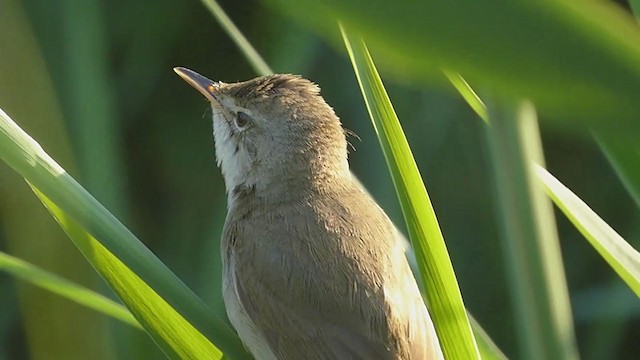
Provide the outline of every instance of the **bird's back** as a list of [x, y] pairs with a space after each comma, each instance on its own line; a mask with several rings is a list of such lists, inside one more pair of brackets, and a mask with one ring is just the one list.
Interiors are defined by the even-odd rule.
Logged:
[[323, 186], [322, 193], [309, 191], [296, 198], [283, 199], [276, 205], [262, 203], [258, 195], [250, 193], [240, 195], [229, 211], [222, 242], [225, 284], [225, 302], [230, 319], [245, 344], [257, 359], [438, 359], [442, 356], [434, 329], [406, 260], [402, 243], [389, 219], [373, 200], [353, 183], [339, 186]]

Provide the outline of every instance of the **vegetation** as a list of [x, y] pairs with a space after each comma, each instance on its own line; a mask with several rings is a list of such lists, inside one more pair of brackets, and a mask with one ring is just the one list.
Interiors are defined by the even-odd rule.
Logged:
[[[350, 157], [353, 171], [411, 240], [421, 283], [447, 358], [504, 358], [501, 351], [513, 358], [633, 358], [639, 356], [637, 344], [640, 286], [639, 222], [640, 158], [637, 94], [640, 89], [640, 31], [630, 16], [610, 3], [587, 1], [578, 6], [567, 0], [505, 4], [495, 1], [446, 3], [425, 2], [407, 7], [384, 1], [314, 1], [223, 4], [230, 17], [214, 1], [158, 3], [152, 8], [143, 3], [58, 2], [5, 0], [0, 7], [0, 141], [0, 157], [9, 167], [0, 164], [0, 270], [25, 281], [13, 287], [12, 277], [0, 277], [2, 315], [0, 319], [0, 359], [29, 358], [158, 358], [160, 351], [170, 358], [249, 358], [226, 321], [221, 300], [219, 236], [226, 211], [223, 182], [214, 163], [208, 106], [173, 74], [171, 67], [182, 64], [222, 81], [240, 80], [273, 71], [299, 73], [318, 82], [345, 125], [361, 137]], [[114, 291], [100, 285], [80, 253]], [[562, 210], [554, 215], [551, 200]], [[230, 21], [233, 17], [247, 38]]]

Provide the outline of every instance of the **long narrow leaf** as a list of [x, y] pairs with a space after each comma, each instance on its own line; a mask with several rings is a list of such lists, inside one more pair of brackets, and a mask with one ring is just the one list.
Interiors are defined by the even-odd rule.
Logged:
[[[640, 254], [635, 249], [592, 210], [578, 197], [542, 166], [536, 165], [536, 175], [545, 188], [549, 196], [552, 200], [589, 242], [632, 289], [640, 297]], [[634, 153], [626, 153], [630, 158], [623, 159], [619, 173], [625, 181], [630, 192], [636, 200], [640, 204], [640, 179], [640, 149]], [[475, 93], [461, 77], [462, 81], [454, 85], [461, 93], [463, 97], [485, 122], [489, 123], [485, 105], [478, 96], [468, 96]], [[607, 155], [625, 153], [611, 148], [628, 145], [637, 146], [624, 140], [620, 146], [612, 138], [600, 143]], [[451, 81], [457, 81], [455, 74], [447, 74]], [[615, 164], [615, 159], [609, 159]], [[627, 173], [628, 176], [621, 175]]]
[[476, 93], [470, 86], [464, 78], [460, 74], [447, 70], [443, 70], [445, 75], [454, 87], [460, 94], [474, 111], [478, 114], [478, 116], [486, 122], [488, 121], [488, 117], [486, 107], [485, 105]]
[[78, 248], [91, 264], [96, 269], [122, 300], [140, 322], [146, 331], [169, 358], [176, 359], [184, 359], [221, 358], [221, 352], [167, 303], [143, 281], [94, 238], [86, 232], [72, 219], [36, 188], [32, 186], [34, 192]]
[[520, 329], [519, 335], [523, 359], [576, 359], [577, 355], [568, 293], [552, 207], [535, 178], [532, 167], [534, 162], [542, 163], [543, 159], [535, 112], [530, 104], [525, 103], [515, 106], [490, 107], [488, 112], [491, 125], [488, 130], [495, 172], [496, 186], [503, 222], [503, 235], [504, 255], [516, 318]]
[[102, 313], [131, 326], [141, 329], [143, 328], [125, 307], [102, 295], [27, 262], [0, 251], [0, 271], [4, 271], [26, 282], [43, 288], [77, 303]]
[[[225, 354], [235, 359], [249, 358], [235, 333], [223, 321], [215, 317], [205, 304], [183, 283], [148, 249], [123, 225], [85, 190], [30, 137], [21, 129], [0, 108], [0, 158], [8, 164], [54, 204], [76, 222], [104, 248], [127, 267], [208, 339], [222, 350]], [[105, 261], [109, 258], [104, 251]]]
[[640, 143], [637, 132], [618, 132], [605, 131], [595, 128], [592, 131], [597, 142], [625, 187], [636, 203], [640, 208]]
[[536, 170], [538, 177], [544, 185], [548, 194], [572, 223], [636, 294], [640, 297], [640, 253], [628, 243], [613, 229], [595, 213], [589, 206], [542, 167], [537, 166]]
[[469, 318], [471, 326], [482, 360], [507, 360], [507, 358], [498, 347], [491, 339], [474, 317], [468, 313]]
[[[635, 201], [638, 207], [640, 207], [640, 143], [638, 140], [638, 133], [626, 131], [622, 132], [618, 129], [615, 131], [608, 131], [595, 127], [592, 131], [601, 149], [604, 153], [624, 185]], [[638, 21], [640, 12], [640, 0], [631, 0], [630, 3], [632, 11]]]
[[232, 38], [256, 72], [260, 75], [268, 75], [274, 73], [268, 65], [242, 33], [215, 0], [200, 0], [214, 16], [228, 35]]
[[434, 211], [405, 137], [397, 117], [364, 42], [360, 40], [351, 41], [343, 28], [343, 37], [372, 121], [385, 155], [400, 201], [426, 291], [429, 307], [444, 354], [448, 359], [471, 359], [480, 357], [448, 254]]

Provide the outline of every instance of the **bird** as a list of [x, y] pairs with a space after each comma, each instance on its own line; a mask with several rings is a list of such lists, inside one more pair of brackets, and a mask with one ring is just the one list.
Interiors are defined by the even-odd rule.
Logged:
[[188, 68], [178, 67], [173, 70], [210, 101], [216, 159], [224, 180], [227, 197], [227, 213], [221, 241], [223, 272], [223, 298], [228, 318], [248, 351], [258, 360], [321, 359], [443, 359], [435, 329], [407, 260], [401, 235], [380, 206], [357, 182], [349, 169], [346, 133], [338, 116], [321, 95], [318, 85], [298, 75], [274, 74], [234, 83], [213, 81]]

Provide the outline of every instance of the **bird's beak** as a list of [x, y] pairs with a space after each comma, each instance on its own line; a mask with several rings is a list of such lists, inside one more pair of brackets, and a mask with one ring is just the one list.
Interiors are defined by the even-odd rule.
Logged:
[[214, 102], [218, 102], [215, 95], [219, 87], [219, 83], [215, 81], [211, 80], [204, 76], [192, 70], [182, 67], [176, 67], [172, 69], [185, 81], [205, 96], [209, 101]]

